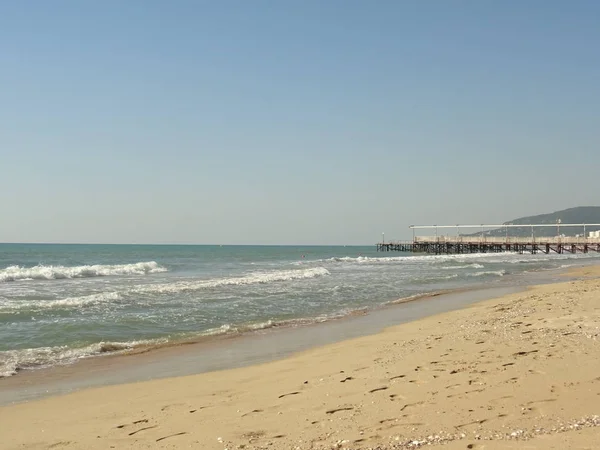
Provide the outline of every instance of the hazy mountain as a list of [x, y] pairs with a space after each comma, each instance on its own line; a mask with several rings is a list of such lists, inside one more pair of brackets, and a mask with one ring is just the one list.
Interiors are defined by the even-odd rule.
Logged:
[[[577, 223], [588, 224], [593, 223], [600, 224], [600, 207], [596, 206], [581, 206], [567, 209], [551, 213], [518, 218], [504, 223], [517, 225], [540, 224], [556, 224], [560, 220], [562, 224], [573, 224]], [[557, 236], [558, 232], [558, 227], [544, 227], [535, 229], [535, 236], [542, 237]], [[560, 227], [560, 235], [572, 236], [585, 233], [583, 227]], [[531, 228], [524, 227], [522, 228], [508, 228], [509, 235], [515, 237], [524, 236], [531, 236]], [[504, 228], [486, 231], [485, 234], [489, 236], [505, 236], [506, 232]], [[600, 226], [585, 226], [586, 233], [590, 231], [600, 230]], [[481, 233], [473, 233], [474, 236]]]

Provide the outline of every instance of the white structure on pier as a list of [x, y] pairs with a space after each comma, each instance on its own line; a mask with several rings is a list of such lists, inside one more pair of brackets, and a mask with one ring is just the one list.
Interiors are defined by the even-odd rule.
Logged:
[[[470, 225], [412, 225], [408, 228], [413, 229], [413, 242], [467, 243], [506, 244], [544, 243], [551, 244], [600, 244], [600, 231], [591, 231], [586, 234], [586, 227], [600, 227], [600, 224], [564, 224], [559, 222], [555, 224], [530, 224], [526, 225], [504, 224], [496, 225], [492, 224]], [[535, 237], [535, 228], [556, 228], [556, 237]], [[522, 228], [531, 230], [531, 236], [525, 237], [516, 237], [510, 236], [509, 228]], [[561, 229], [574, 227], [583, 228], [583, 235], [567, 236], [561, 233]], [[415, 236], [415, 230], [435, 230], [435, 236]], [[505, 230], [505, 236], [490, 236], [490, 230]], [[471, 231], [470, 235], [461, 235], [461, 229], [479, 230], [475, 234]], [[455, 229], [457, 235], [449, 235], [444, 232]]]

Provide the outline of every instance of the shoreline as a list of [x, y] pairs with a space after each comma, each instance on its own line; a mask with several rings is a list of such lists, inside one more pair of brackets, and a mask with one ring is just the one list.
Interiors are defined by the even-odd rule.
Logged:
[[538, 449], [593, 448], [600, 437], [600, 349], [597, 344], [600, 339], [600, 266], [591, 266], [569, 271], [567, 281], [530, 287], [526, 290], [387, 328], [376, 334], [354, 338], [296, 353], [283, 359], [240, 368], [172, 378], [94, 388], [0, 408], [0, 421], [3, 425], [3, 444], [10, 448], [184, 448], [263, 450], [267, 448], [320, 449], [405, 449], [441, 445], [450, 450], [466, 448], [492, 450], [521, 448]]
[[[461, 281], [408, 284], [410, 288], [378, 288], [386, 285], [385, 278], [371, 288], [365, 279], [362, 293], [349, 300], [343, 295], [334, 295], [333, 306], [315, 306], [313, 311], [294, 307], [284, 306], [281, 313], [270, 310], [249, 317], [232, 312], [230, 321], [228, 314], [212, 318], [204, 323], [203, 313], [196, 310], [190, 313], [193, 317], [190, 323], [203, 323], [210, 326], [197, 326], [177, 325], [178, 319], [169, 326], [139, 328], [130, 333], [125, 325], [113, 335], [110, 325], [102, 323], [101, 314], [94, 314], [94, 308], [89, 308], [91, 323], [103, 325], [94, 333], [84, 334], [84, 342], [78, 341], [77, 336], [59, 335], [51, 344], [39, 339], [30, 340], [28, 336], [37, 336], [34, 309], [30, 321], [18, 315], [17, 339], [15, 345], [5, 346], [1, 356], [0, 371], [0, 387], [6, 379], [21, 377], [33, 371], [48, 371], [56, 367], [81, 364], [91, 358], [106, 359], [115, 355], [124, 357], [167, 347], [186, 345], [198, 342], [242, 337], [274, 328], [285, 329], [344, 320], [349, 316], [364, 314], [392, 305], [446, 292], [456, 292], [498, 285], [529, 285], [537, 282], [528, 279], [538, 273], [551, 273], [567, 266], [549, 268], [538, 267], [527, 270], [515, 267], [516, 275], [510, 267], [499, 271], [479, 272], [465, 275]], [[483, 280], [478, 280], [481, 274], [506, 275]], [[433, 276], [431, 280], [452, 278], [458, 275], [452, 273], [448, 276], [439, 277]], [[127, 301], [121, 299], [124, 303], [125, 314], [132, 314]], [[79, 313], [77, 308], [70, 308], [65, 317]], [[93, 302], [108, 301], [103, 292], [100, 299], [92, 298]], [[12, 338], [7, 329], [3, 334], [8, 344]], [[411, 258], [401, 255], [400, 260], [412, 261], [423, 257]], [[331, 257], [323, 260], [344, 260], [349, 257]], [[142, 308], [137, 312], [143, 316], [150, 310]], [[525, 262], [528, 258], [518, 259], [512, 262]], [[581, 260], [574, 264], [585, 264], [589, 261]], [[478, 269], [483, 268], [481, 264], [472, 264]], [[51, 331], [60, 332], [60, 325]], [[84, 294], [83, 299], [88, 303], [88, 296]], [[41, 313], [39, 319], [43, 321], [45, 316]], [[523, 276], [528, 278], [524, 284], [522, 280]], [[442, 269], [451, 269], [443, 264]], [[109, 300], [120, 300], [118, 296]], [[9, 304], [8, 323], [11, 309]], [[28, 335], [23, 330], [30, 330]]]
[[[480, 285], [420, 294], [387, 302], [374, 308], [358, 310], [346, 315], [322, 321], [308, 321], [241, 332], [202, 336], [155, 345], [140, 346], [127, 351], [109, 352], [80, 359], [74, 363], [19, 371], [16, 375], [0, 379], [0, 406], [10, 404], [31, 401], [49, 396], [62, 395], [89, 388], [191, 375], [250, 366], [289, 357], [297, 353], [346, 340], [378, 333], [387, 327], [410, 322], [437, 314], [467, 307], [475, 303], [527, 289], [530, 285], [560, 282], [572, 267], [522, 273], [508, 276], [506, 280], [499, 280]], [[575, 267], [594, 267], [594, 264], [579, 264]]]
[[522, 287], [505, 286], [453, 291], [431, 296], [424, 296], [404, 302], [389, 304], [362, 314], [349, 315], [333, 320], [311, 323], [294, 327], [277, 327], [238, 334], [209, 336], [205, 339], [185, 341], [124, 353], [111, 353], [83, 359], [73, 364], [23, 371], [14, 376], [0, 380], [0, 406], [32, 401], [43, 398], [72, 393], [83, 389], [181, 377], [247, 367], [280, 360], [302, 352], [353, 339], [376, 334], [388, 327], [411, 322], [433, 315], [462, 308], [468, 305], [526, 289]]

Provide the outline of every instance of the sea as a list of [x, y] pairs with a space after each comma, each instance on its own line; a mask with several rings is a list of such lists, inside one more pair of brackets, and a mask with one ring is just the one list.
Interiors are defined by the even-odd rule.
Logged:
[[82, 359], [191, 340], [246, 333], [254, 333], [276, 327], [295, 327], [334, 320], [430, 294], [451, 290], [509, 283], [511, 276], [577, 265], [598, 257], [595, 253], [574, 255], [501, 253], [458, 255], [433, 255], [377, 252], [375, 246], [224, 246], [0, 244], [0, 377], [10, 377], [21, 371], [75, 363]]

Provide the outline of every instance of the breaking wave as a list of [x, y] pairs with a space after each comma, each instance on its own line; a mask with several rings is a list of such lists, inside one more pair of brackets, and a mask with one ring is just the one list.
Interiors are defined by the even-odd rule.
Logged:
[[492, 263], [509, 263], [513, 264], [522, 263], [537, 263], [547, 261], [554, 261], [558, 259], [581, 259], [593, 257], [598, 257], [594, 254], [581, 255], [561, 254], [532, 254], [512, 252], [499, 252], [497, 253], [441, 254], [443, 255], [423, 254], [419, 254], [407, 256], [355, 256], [333, 257], [325, 259], [319, 259], [311, 261], [296, 261], [291, 264], [301, 266], [311, 263], [333, 264], [338, 263], [371, 265], [416, 264], [422, 263], [439, 264], [450, 264], [455, 263], [464, 265], [464, 267], [458, 266], [454, 266], [453, 268], [466, 268], [470, 267], [479, 268], [472, 265], [478, 261], [485, 264]]
[[32, 300], [24, 301], [0, 299], [0, 313], [6, 313], [10, 314], [25, 311], [37, 311], [55, 309], [74, 309], [85, 307], [117, 302], [127, 298], [131, 294], [166, 294], [181, 293], [225, 286], [238, 286], [309, 279], [331, 274], [327, 269], [320, 267], [301, 270], [285, 270], [270, 272], [259, 272], [239, 277], [221, 278], [205, 280], [178, 281], [169, 283], [151, 284], [141, 284], [116, 292], [102, 292], [94, 294], [54, 300]]
[[94, 277], [107, 276], [130, 275], [142, 275], [155, 273], [166, 272], [166, 268], [160, 266], [154, 261], [148, 262], [140, 262], [131, 264], [113, 265], [88, 265], [68, 267], [64, 266], [51, 266], [41, 265], [30, 267], [11, 266], [0, 270], [0, 282], [39, 280], [50, 280]]
[[[475, 253], [471, 254], [430, 255], [404, 256], [394, 256], [370, 257], [366, 256], [348, 257], [334, 257], [327, 259], [316, 260], [319, 262], [326, 262], [333, 263], [338, 262], [364, 264], [368, 265], [385, 264], [410, 263], [427, 262], [433, 263], [442, 262], [466, 262], [473, 259], [482, 259], [497, 257], [500, 255], [505, 255], [510, 258], [517, 253], [505, 252], [507, 253], [497, 253], [479, 254]], [[299, 265], [303, 262], [295, 262]]]
[[122, 299], [121, 295], [115, 292], [107, 292], [77, 297], [72, 297], [56, 300], [19, 301], [14, 301], [7, 303], [0, 302], [0, 313], [5, 312], [13, 312], [27, 310], [32, 311], [36, 311], [52, 309], [60, 309], [77, 308], [118, 301]]
[[507, 273], [506, 272], [505, 270], [500, 270], [496, 271], [487, 271], [477, 272], [469, 274], [466, 274], [466, 276], [476, 277], [481, 276], [491, 275], [498, 276], [503, 276]]
[[484, 266], [480, 264], [475, 263], [473, 264], [462, 265], [450, 266], [444, 266], [440, 267], [440, 269], [447, 270], [470, 269], [468, 268], [479, 269], [484, 268]]
[[142, 285], [132, 288], [130, 292], [135, 293], [178, 293], [218, 287], [224, 286], [261, 284], [314, 278], [329, 275], [329, 271], [322, 267], [317, 267], [303, 270], [284, 270], [269, 272], [259, 272], [250, 274], [245, 276], [237, 277], [215, 279], [192, 281], [182, 281], [171, 283]]

